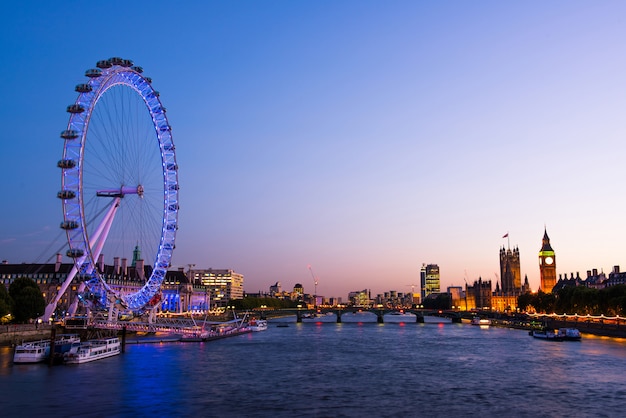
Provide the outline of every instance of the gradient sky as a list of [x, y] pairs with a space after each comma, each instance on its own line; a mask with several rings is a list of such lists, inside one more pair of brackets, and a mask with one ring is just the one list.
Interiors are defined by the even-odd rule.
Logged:
[[407, 291], [418, 282], [421, 263], [439, 264], [443, 289], [481, 278], [495, 280], [504, 233], [520, 249], [522, 268], [534, 291], [539, 285], [538, 255], [545, 225], [556, 253], [557, 274], [626, 266], [623, 180], [626, 176], [626, 2], [615, 1], [282, 1], [121, 2], [35, 1], [3, 3], [0, 15], [0, 118], [3, 128], [0, 167], [4, 184], [0, 238], [0, 259], [12, 262], [45, 262], [57, 251], [62, 210], [56, 195], [62, 181], [57, 163], [64, 145], [58, 135], [68, 122], [65, 107], [77, 98], [73, 88], [98, 60], [118, 56], [131, 59], [153, 78], [172, 124], [180, 170], [181, 204], [174, 267], [195, 263], [197, 268], [229, 268], [244, 274], [246, 292], [265, 291], [278, 280], [286, 290], [301, 282], [307, 292], [314, 293], [309, 263], [318, 279], [318, 295], [346, 297], [349, 291], [371, 289], [373, 295], [390, 290]]

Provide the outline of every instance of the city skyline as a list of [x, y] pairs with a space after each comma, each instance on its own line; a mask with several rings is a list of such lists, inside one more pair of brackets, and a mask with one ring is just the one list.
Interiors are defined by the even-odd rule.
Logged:
[[[614, 265], [626, 266], [621, 240], [626, 231], [619, 209], [626, 201], [618, 185], [626, 175], [621, 163], [626, 147], [626, 56], [623, 52], [625, 3], [616, 1], [480, 2], [342, 1], [255, 3], [191, 2], [183, 6], [138, 1], [140, 16], [121, 5], [104, 9], [94, 4], [19, 3], [6, 5], [0, 18], [0, 40], [6, 64], [0, 68], [0, 119], [5, 127], [1, 165], [5, 186], [0, 258], [11, 263], [44, 263], [53, 258], [63, 240], [59, 226], [63, 216], [59, 199], [61, 176], [56, 164], [63, 150], [59, 134], [67, 125], [66, 107], [76, 99], [75, 86], [98, 60], [119, 56], [134, 60], [154, 81], [172, 124], [180, 178], [180, 217], [172, 267], [231, 269], [244, 275], [246, 292], [265, 291], [278, 280], [286, 286], [298, 283], [313, 291], [310, 264], [318, 280], [317, 295], [345, 297], [350, 291], [368, 288], [374, 295], [391, 289], [407, 292], [419, 281], [422, 263], [439, 265], [442, 290], [479, 279], [500, 281], [498, 250], [509, 243], [520, 250], [521, 274], [535, 291], [541, 279], [538, 258], [545, 227], [557, 258], [557, 275], [597, 269], [608, 273]], [[76, 24], [95, 14], [86, 27], [78, 32]]]

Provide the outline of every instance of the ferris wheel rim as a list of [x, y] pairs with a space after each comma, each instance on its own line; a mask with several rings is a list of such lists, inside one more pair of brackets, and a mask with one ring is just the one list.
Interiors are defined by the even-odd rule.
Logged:
[[[83, 174], [85, 147], [92, 115], [99, 101], [108, 90], [116, 86], [123, 86], [134, 90], [143, 101], [151, 118], [160, 152], [163, 187], [163, 208], [159, 243], [153, 263], [151, 274], [143, 287], [133, 294], [121, 295], [123, 304], [133, 311], [143, 309], [155, 296], [159, 290], [170, 265], [178, 226], [178, 168], [170, 126], [158, 93], [152, 86], [152, 80], [142, 75], [143, 70], [139, 67], [133, 66], [131, 61], [118, 58], [113, 58], [99, 62], [96, 69], [87, 70], [88, 82], [76, 86], [76, 90], [79, 94], [75, 102], [67, 108], [70, 118], [66, 130], [61, 133], [61, 137], [65, 140], [63, 158], [58, 164], [62, 171], [62, 190], [57, 194], [63, 203], [64, 220], [60, 226], [66, 230], [69, 247], [67, 255], [73, 258], [81, 274], [101, 283], [108, 292], [113, 292], [95, 267], [97, 262], [92, 251], [85, 213], [85, 198], [83, 194]], [[122, 187], [118, 194], [132, 193], [131, 189]], [[143, 193], [142, 184], [135, 187], [137, 193]], [[115, 190], [106, 193], [117, 194]]]

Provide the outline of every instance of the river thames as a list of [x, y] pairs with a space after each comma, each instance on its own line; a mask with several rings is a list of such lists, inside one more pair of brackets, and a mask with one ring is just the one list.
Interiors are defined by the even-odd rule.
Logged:
[[350, 315], [344, 315], [344, 323], [324, 322], [295, 323], [295, 319], [282, 319], [289, 327], [277, 327], [277, 322], [271, 320], [268, 330], [205, 343], [128, 344], [124, 355], [76, 366], [12, 365], [12, 348], [0, 347], [0, 392], [2, 396], [2, 417], [60, 416], [67, 417], [302, 417], [422, 417], [481, 416], [546, 417], [624, 417], [626, 393], [626, 340], [584, 336], [582, 342], [550, 342], [534, 339], [524, 331], [500, 328], [484, 328], [462, 324], [375, 323], [375, 318], [365, 316], [351, 320]]

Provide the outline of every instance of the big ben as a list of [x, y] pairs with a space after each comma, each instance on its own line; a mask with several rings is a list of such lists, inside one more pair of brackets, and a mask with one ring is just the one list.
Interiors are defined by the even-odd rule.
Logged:
[[556, 284], [556, 267], [555, 254], [550, 244], [550, 240], [547, 234], [547, 230], [544, 228], [544, 235], [542, 241], [542, 247], [539, 253], [540, 281], [540, 289], [546, 293], [550, 293]]

